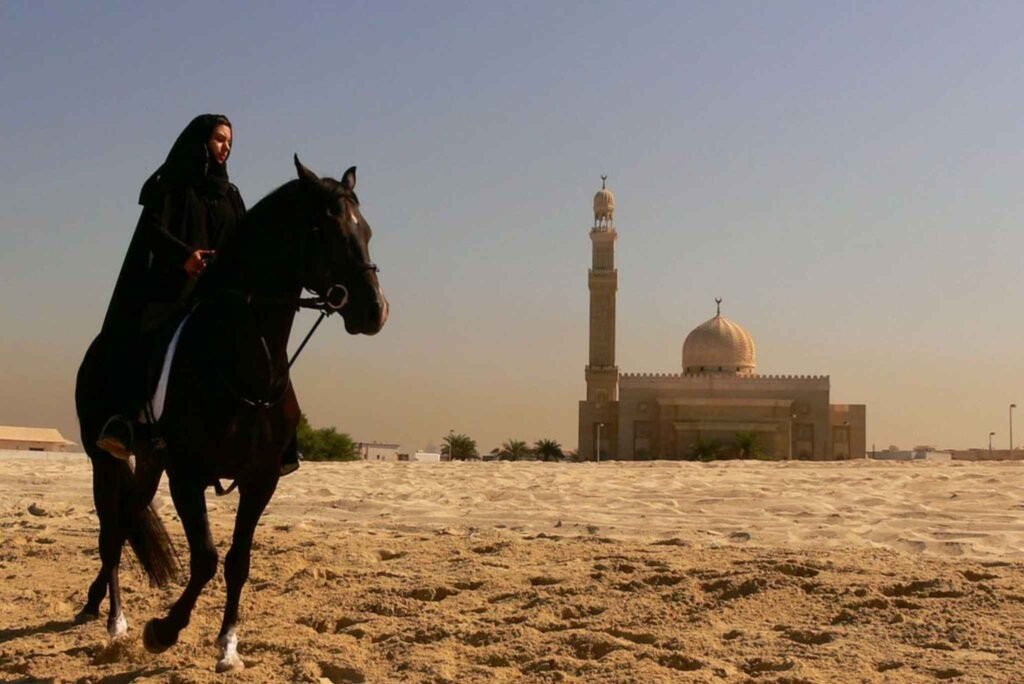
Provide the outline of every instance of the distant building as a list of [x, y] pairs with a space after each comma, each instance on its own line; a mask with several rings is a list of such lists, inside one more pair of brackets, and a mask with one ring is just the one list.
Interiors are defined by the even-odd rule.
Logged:
[[387, 443], [372, 442], [370, 443], [357, 443], [357, 447], [362, 460], [371, 461], [399, 461], [398, 449], [400, 445]]
[[1019, 460], [1024, 460], [1024, 450], [1019, 448], [1015, 448], [1012, 453], [1007, 449], [972, 448], [964, 450], [951, 450], [951, 456], [952, 460], [966, 461], [979, 461], [992, 460], [996, 461]]
[[722, 316], [719, 310], [714, 317], [695, 328], [686, 338], [682, 348], [682, 373], [621, 373], [615, 363], [617, 271], [614, 256], [617, 233], [614, 220], [615, 198], [604, 183], [594, 198], [594, 224], [589, 234], [592, 244], [592, 264], [588, 277], [590, 295], [589, 356], [585, 370], [586, 398], [579, 402], [578, 451], [583, 459], [607, 458], [631, 460], [653, 458], [685, 459], [696, 450], [716, 443], [722, 456], [737, 456], [753, 442], [753, 453], [776, 459], [839, 460], [865, 458], [866, 408], [863, 404], [830, 404], [830, 378], [826, 375], [759, 375], [756, 370], [756, 350], [753, 337], [740, 325]]
[[912, 450], [902, 450], [893, 445], [886, 450], [879, 452], [872, 452], [870, 455], [871, 459], [880, 460], [912, 461], [917, 460], [940, 461], [949, 461], [953, 459], [953, 452], [946, 450], [940, 450], [930, 446], [917, 446]]
[[411, 462], [424, 462], [437, 463], [446, 460], [440, 453], [421, 451], [416, 451], [411, 457]]
[[58, 430], [53, 428], [20, 427], [16, 426], [0, 426], [0, 450], [32, 451], [47, 452], [59, 452], [72, 451], [76, 444], [64, 438]]

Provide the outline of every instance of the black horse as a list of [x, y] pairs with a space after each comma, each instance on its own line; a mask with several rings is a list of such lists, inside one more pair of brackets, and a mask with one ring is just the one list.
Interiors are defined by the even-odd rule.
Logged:
[[[118, 569], [123, 544], [128, 540], [153, 584], [164, 585], [177, 574], [176, 558], [168, 536], [151, 503], [164, 469], [168, 474], [172, 499], [183, 525], [190, 551], [190, 572], [186, 588], [165, 617], [148, 621], [143, 634], [146, 649], [159, 653], [175, 644], [204, 586], [215, 576], [218, 558], [208, 525], [205, 490], [223, 477], [237, 483], [239, 501], [232, 543], [224, 561], [227, 599], [218, 641], [221, 651], [218, 672], [242, 668], [237, 651], [237, 626], [240, 594], [248, 576], [254, 530], [279, 481], [282, 455], [294, 439], [300, 411], [289, 377], [287, 347], [294, 317], [301, 303], [326, 313], [339, 311], [348, 333], [373, 335], [383, 327], [389, 313], [368, 248], [371, 233], [355, 194], [355, 166], [338, 181], [314, 175], [295, 158], [298, 177], [270, 194], [247, 212], [236, 238], [226, 246], [201, 279], [191, 310], [180, 329], [162, 413], [155, 425], [154, 439], [136, 439], [136, 468], [93, 446], [110, 408], [105, 400], [108, 358], [102, 335], [93, 341], [79, 370], [75, 397], [84, 446], [92, 462], [94, 499], [99, 521], [100, 572], [90, 588], [80, 619], [96, 618], [109, 587], [110, 607], [107, 628], [112, 640], [128, 631], [120, 600]], [[304, 288], [316, 296], [302, 299]]]

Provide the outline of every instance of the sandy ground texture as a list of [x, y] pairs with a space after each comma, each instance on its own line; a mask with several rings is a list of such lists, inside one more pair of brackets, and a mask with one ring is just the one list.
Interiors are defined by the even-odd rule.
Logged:
[[[88, 462], [83, 455], [0, 454], [0, 682], [743, 682], [1024, 682], [1024, 465], [1015, 463], [600, 463], [309, 464], [283, 481], [258, 533], [250, 581], [244, 596], [239, 650], [248, 667], [238, 674], [213, 673], [224, 586], [220, 577], [209, 585], [177, 647], [154, 656], [141, 648], [140, 625], [165, 611], [181, 588], [149, 589], [130, 552], [126, 552], [122, 581], [130, 632], [124, 640], [109, 645], [102, 620], [77, 626], [72, 620], [98, 567]], [[221, 555], [225, 554], [236, 497], [213, 499], [209, 503]], [[186, 548], [165, 488], [156, 501], [180, 551]]]

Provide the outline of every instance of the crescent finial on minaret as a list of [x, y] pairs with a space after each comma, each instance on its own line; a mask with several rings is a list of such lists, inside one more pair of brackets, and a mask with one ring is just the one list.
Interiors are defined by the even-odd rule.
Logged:
[[720, 306], [723, 300], [722, 298], [716, 296], [715, 300], [717, 309], [716, 314], [716, 315], [720, 316]]

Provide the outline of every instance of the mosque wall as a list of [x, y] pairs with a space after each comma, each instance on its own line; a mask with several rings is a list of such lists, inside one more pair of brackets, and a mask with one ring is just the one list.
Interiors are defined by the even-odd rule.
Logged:
[[724, 448], [724, 455], [734, 455], [737, 432], [754, 432], [757, 436], [759, 450], [769, 457], [779, 459], [794, 458], [820, 460], [832, 458], [832, 434], [830, 429], [829, 380], [827, 376], [808, 377], [686, 375], [624, 375], [620, 379], [617, 453], [619, 458], [686, 458], [698, 439], [717, 440]]
[[839, 460], [856, 459], [862, 459], [866, 457], [866, 405], [835, 404], [830, 406], [830, 428], [832, 432], [832, 447], [831, 458]]

